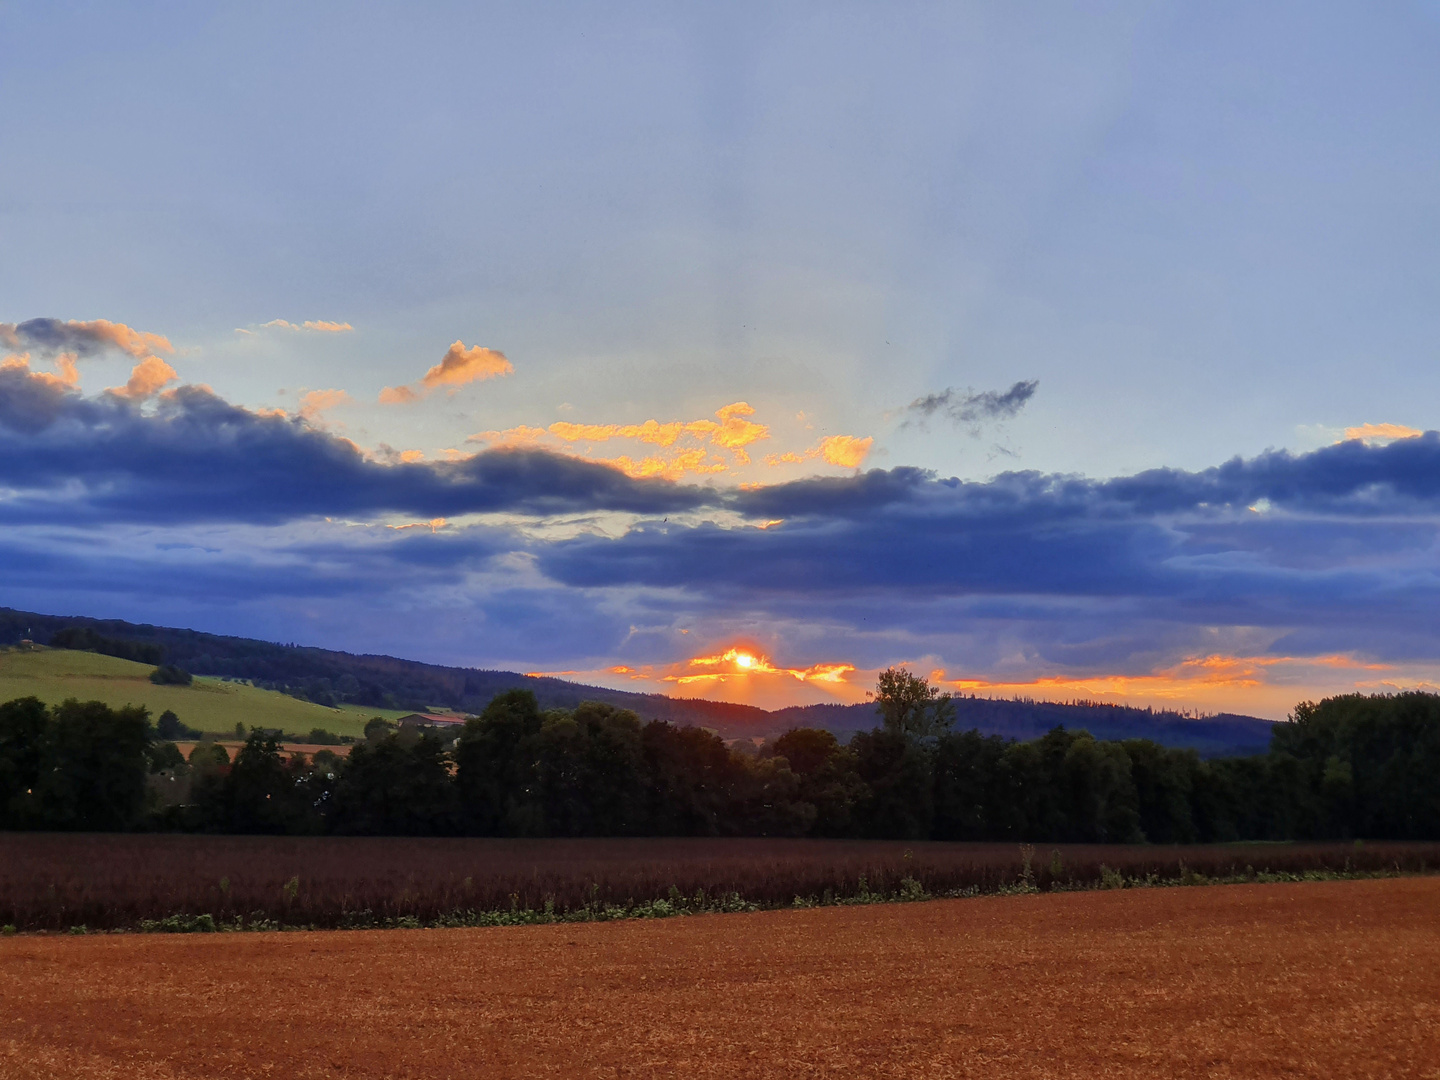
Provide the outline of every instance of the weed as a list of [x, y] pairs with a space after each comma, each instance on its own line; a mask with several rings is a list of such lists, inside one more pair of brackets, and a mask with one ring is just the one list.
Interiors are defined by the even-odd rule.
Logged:
[[64, 932], [80, 924], [92, 931], [144, 928], [173, 933], [405, 925], [520, 925], [540, 921], [604, 921], [635, 916], [664, 917], [766, 907], [821, 906], [1052, 890], [1157, 886], [1175, 883], [1318, 880], [1422, 872], [1440, 865], [1440, 844], [1380, 842], [1175, 847], [1058, 845], [1038, 857], [1012, 844], [722, 839], [545, 840], [217, 836], [162, 834], [101, 835], [0, 833], [0, 926]]
[[1030, 844], [1021, 844], [1019, 850], [1023, 866], [1021, 874], [1019, 889], [1023, 892], [1030, 892], [1037, 891], [1035, 884], [1033, 865], [1035, 850], [1034, 846]]

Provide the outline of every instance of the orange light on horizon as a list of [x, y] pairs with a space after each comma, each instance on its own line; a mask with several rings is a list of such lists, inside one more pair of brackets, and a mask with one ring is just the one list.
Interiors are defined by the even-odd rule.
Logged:
[[1394, 665], [1364, 662], [1339, 654], [1304, 657], [1235, 656], [1213, 654], [1188, 657], [1172, 666], [1143, 674], [1096, 673], [1089, 675], [1054, 675], [1022, 680], [995, 680], [980, 678], [946, 679], [942, 668], [931, 673], [931, 681], [960, 692], [1036, 695], [1042, 697], [1066, 694], [1130, 700], [1156, 699], [1169, 701], [1250, 691], [1280, 691], [1292, 685], [1294, 679], [1277, 681], [1270, 675], [1276, 668], [1299, 674], [1307, 670], [1370, 672], [1391, 671]]
[[818, 664], [802, 669], [777, 667], [770, 658], [757, 650], [740, 647], [733, 647], [720, 654], [692, 658], [687, 662], [688, 666], [716, 669], [689, 674], [674, 673], [663, 676], [662, 680], [683, 685], [695, 682], [722, 681], [738, 676], [765, 675], [785, 675], [802, 682], [846, 683], [845, 676], [857, 669], [848, 663]]

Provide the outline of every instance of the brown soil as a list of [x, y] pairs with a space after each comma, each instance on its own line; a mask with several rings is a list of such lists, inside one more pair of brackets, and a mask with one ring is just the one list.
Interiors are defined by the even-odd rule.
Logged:
[[1129, 1076], [1440, 1077], [1440, 878], [1405, 879], [1072, 893], [629, 922], [497, 929], [206, 935], [24, 936], [0, 940], [0, 1077], [896, 1077]]

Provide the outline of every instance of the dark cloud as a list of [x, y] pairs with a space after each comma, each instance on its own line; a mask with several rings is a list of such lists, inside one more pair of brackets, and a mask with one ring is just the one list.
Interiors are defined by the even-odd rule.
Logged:
[[733, 503], [751, 516], [773, 518], [824, 516], [851, 518], [887, 512], [994, 518], [1010, 515], [1028, 524], [1082, 517], [1096, 520], [1244, 510], [1262, 504], [1294, 511], [1365, 516], [1440, 510], [1440, 431], [1421, 436], [1373, 446], [1354, 440], [1304, 454], [1272, 450], [1249, 460], [1238, 458], [1200, 472], [1156, 468], [1128, 477], [1103, 480], [1030, 471], [1004, 473], [984, 482], [937, 478], [933, 472], [906, 467], [871, 471], [848, 477], [811, 478], [735, 494]]
[[227, 403], [202, 387], [185, 386], [163, 396], [151, 411], [110, 395], [87, 399], [20, 367], [0, 368], [0, 485], [13, 492], [0, 506], [0, 520], [86, 522], [141, 521], [225, 521], [271, 523], [299, 518], [395, 512], [430, 518], [488, 511], [513, 511], [539, 515], [607, 510], [659, 515], [695, 508], [716, 501], [713, 491], [657, 479], [632, 479], [613, 467], [534, 449], [494, 449], [452, 462], [385, 464], [367, 458], [353, 443], [286, 416], [258, 414]]
[[0, 346], [15, 349], [31, 349], [48, 354], [68, 353], [82, 357], [113, 350], [138, 358], [158, 352], [173, 352], [173, 346], [164, 336], [132, 329], [126, 325], [105, 320], [78, 321], [49, 318], [36, 318], [17, 323], [0, 323]]
[[906, 407], [907, 423], [922, 423], [938, 415], [959, 424], [970, 425], [975, 428], [987, 421], [1010, 419], [1017, 415], [1038, 389], [1038, 379], [1015, 382], [1007, 391], [989, 391], [977, 392], [952, 388], [924, 395]]
[[1204, 627], [1269, 627], [1278, 633], [1313, 624], [1332, 627], [1328, 640], [1391, 641], [1404, 635], [1412, 649], [1440, 658], [1440, 627], [1432, 615], [1440, 595], [1440, 434], [1379, 446], [1348, 443], [1301, 456], [1277, 452], [1195, 473], [1161, 469], [1113, 481], [1013, 472], [983, 483], [940, 480], [916, 470], [875, 471], [850, 478], [804, 481], [737, 495], [737, 504], [785, 521], [768, 529], [638, 527], [621, 537], [581, 536], [538, 550], [537, 565], [552, 579], [581, 588], [684, 590], [715, 609], [783, 611], [790, 618], [834, 619], [837, 608], [865, 599], [867, 626], [934, 636], [937, 610], [953, 620], [1023, 625], [1030, 646], [1047, 636], [1035, 627], [1063, 627], [1086, 647], [1065, 647], [1076, 656], [1104, 641], [1130, 641], [1125, 628], [1140, 624]]

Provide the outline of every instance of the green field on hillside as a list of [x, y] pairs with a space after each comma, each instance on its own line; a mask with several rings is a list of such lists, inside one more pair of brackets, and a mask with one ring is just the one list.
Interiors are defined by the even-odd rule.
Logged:
[[209, 677], [196, 677], [191, 686], [161, 686], [150, 683], [151, 666], [89, 652], [43, 649], [34, 651], [0, 650], [0, 703], [32, 695], [51, 705], [69, 698], [101, 701], [113, 707], [141, 704], [150, 710], [152, 721], [166, 709], [173, 710], [182, 722], [201, 731], [233, 734], [236, 723], [273, 728], [304, 735], [316, 727], [338, 735], [362, 735], [366, 719], [377, 714], [392, 716], [404, 715], [387, 710], [331, 709], [272, 691]]

